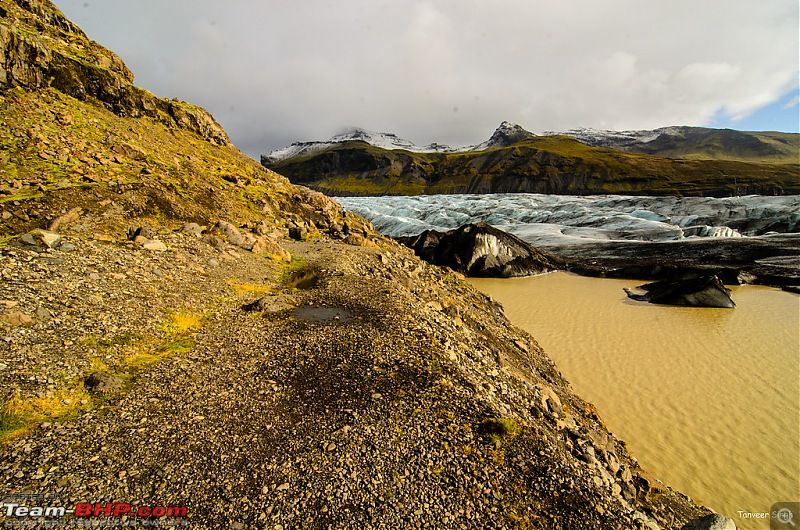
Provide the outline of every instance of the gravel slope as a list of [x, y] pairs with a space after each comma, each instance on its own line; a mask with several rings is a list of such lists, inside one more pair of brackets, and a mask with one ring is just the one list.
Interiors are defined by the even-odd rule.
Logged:
[[[114, 394], [76, 393], [80, 406], [61, 420], [48, 420], [0, 448], [2, 492], [52, 494], [68, 506], [81, 502], [123, 502], [138, 506], [186, 506], [188, 519], [162, 518], [160, 524], [196, 528], [678, 528], [689, 518], [707, 513], [641, 470], [619, 441], [606, 431], [591, 405], [579, 399], [532, 338], [506, 321], [498, 304], [464, 284], [457, 275], [421, 262], [407, 250], [385, 239], [357, 247], [328, 237], [309, 242], [282, 242], [305, 274], [304, 289], [292, 288], [286, 265], [225, 244], [216, 249], [192, 234], [160, 230], [168, 250], [155, 252], [117, 236], [112, 243], [83, 238], [65, 238], [75, 249], [38, 252], [12, 247], [1, 250], [4, 311], [30, 314], [31, 323], [2, 323], [0, 382], [5, 393], [28, 400], [73, 388], [98, 366], [119, 377], [125, 388]], [[179, 336], [185, 347], [164, 350], [176, 340], [165, 324], [176, 311], [203, 315], [200, 324]], [[157, 357], [146, 364], [129, 361], [147, 353]], [[241, 306], [262, 299], [256, 311], [244, 311]]]

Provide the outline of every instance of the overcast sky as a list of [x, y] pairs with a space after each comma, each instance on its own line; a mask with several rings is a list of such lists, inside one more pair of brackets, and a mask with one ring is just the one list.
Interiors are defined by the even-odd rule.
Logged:
[[421, 145], [436, 141], [458, 147], [483, 142], [504, 119], [536, 132], [574, 128], [647, 129], [670, 125], [702, 125], [753, 130], [798, 131], [799, 22], [797, 0], [366, 0], [54, 0], [58, 7], [94, 40], [119, 54], [136, 75], [136, 84], [166, 98], [175, 97], [208, 108], [240, 149], [254, 157], [297, 141], [324, 140], [353, 126], [395, 134]]

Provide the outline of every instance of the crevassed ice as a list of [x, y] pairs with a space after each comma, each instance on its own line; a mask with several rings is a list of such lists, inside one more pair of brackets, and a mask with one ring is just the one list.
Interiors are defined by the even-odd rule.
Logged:
[[366, 197], [337, 199], [346, 207], [370, 220], [380, 232], [390, 236], [416, 235], [427, 229], [450, 230], [470, 222], [485, 222], [514, 234], [532, 243], [569, 244], [599, 240], [640, 240], [659, 241], [693, 237], [737, 237], [757, 235], [773, 232], [800, 232], [800, 196], [748, 196], [724, 198], [692, 197], [606, 196], [565, 196], [530, 194], [496, 194], [492, 195], [446, 195], [403, 197]]

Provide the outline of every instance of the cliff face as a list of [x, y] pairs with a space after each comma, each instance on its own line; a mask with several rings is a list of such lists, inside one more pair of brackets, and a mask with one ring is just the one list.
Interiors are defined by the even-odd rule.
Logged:
[[475, 151], [448, 153], [415, 153], [399, 150], [385, 150], [360, 142], [337, 144], [315, 154], [282, 160], [266, 165], [295, 181], [334, 195], [407, 195], [439, 193], [498, 193], [519, 192], [561, 194], [617, 194], [707, 196], [726, 196], [750, 194], [800, 194], [800, 164], [765, 164], [726, 160], [701, 160], [677, 159], [618, 151], [589, 146], [564, 136], [521, 138], [510, 145]]
[[180, 102], [161, 99], [133, 85], [133, 75], [117, 55], [91, 41], [48, 0], [18, 0], [3, 3], [0, 13], [0, 87], [22, 87], [29, 89], [52, 87], [80, 101], [95, 99], [117, 115], [134, 117], [145, 116], [154, 118], [167, 125], [192, 131], [219, 145], [229, 145], [228, 136], [211, 115], [202, 109]]

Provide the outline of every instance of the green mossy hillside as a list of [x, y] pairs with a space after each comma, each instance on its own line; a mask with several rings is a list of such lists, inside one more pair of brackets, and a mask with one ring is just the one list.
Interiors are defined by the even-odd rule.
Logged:
[[592, 147], [566, 136], [540, 136], [523, 140], [508, 146], [479, 151], [448, 153], [414, 153], [402, 150], [386, 150], [361, 142], [343, 142], [315, 154], [281, 161], [270, 166], [291, 180], [334, 195], [403, 195], [453, 193], [497, 193], [520, 192], [563, 194], [624, 194], [698, 196], [726, 196], [748, 194], [800, 194], [800, 164], [762, 164], [725, 160], [701, 160], [677, 159]]

